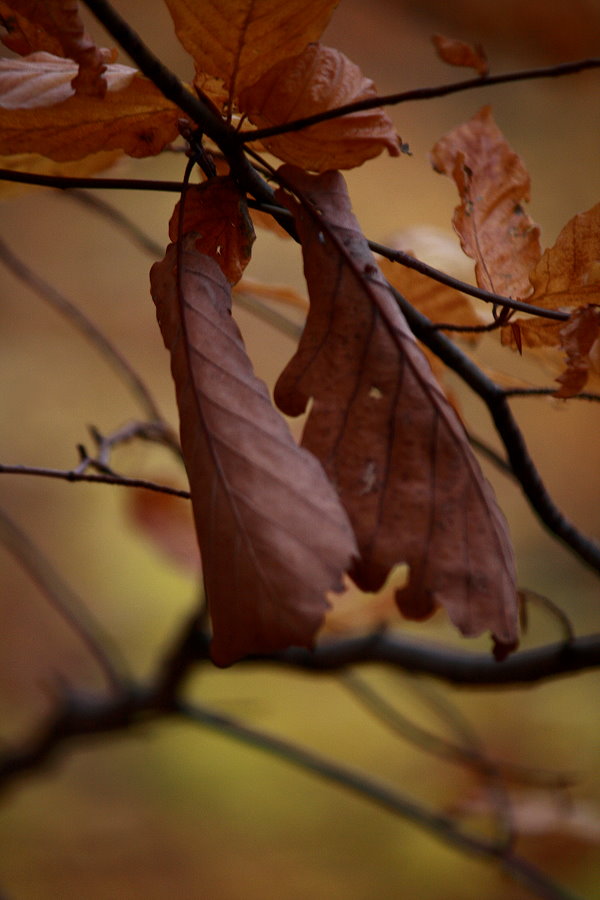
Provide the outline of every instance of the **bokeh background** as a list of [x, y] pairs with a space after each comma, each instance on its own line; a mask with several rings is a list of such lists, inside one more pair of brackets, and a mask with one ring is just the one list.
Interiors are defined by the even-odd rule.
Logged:
[[[272, 758], [196, 726], [168, 721], [126, 734], [72, 743], [47, 767], [16, 782], [2, 798], [0, 813], [0, 894], [12, 900], [120, 899], [236, 900], [305, 898], [467, 900], [530, 896], [488, 864], [461, 854], [416, 827]], [[449, 223], [456, 200], [454, 185], [431, 170], [427, 153], [441, 135], [491, 102], [497, 122], [528, 165], [533, 185], [530, 210], [548, 247], [569, 218], [598, 202], [600, 192], [598, 74], [585, 73], [567, 78], [523, 83], [398, 107], [390, 112], [413, 156], [373, 161], [347, 176], [355, 208], [367, 236], [380, 240], [411, 227], [439, 228], [456, 245]], [[465, 717], [492, 756], [544, 769], [559, 769], [575, 779], [569, 794], [521, 789], [513, 797], [524, 833], [517, 848], [583, 896], [597, 898], [599, 823], [597, 673], [528, 688], [500, 691], [454, 689], [368, 666], [361, 673], [406, 715], [444, 735], [453, 731], [432, 709], [432, 695], [455, 725]], [[187, 612], [197, 603], [198, 587], [192, 574], [161, 553], [135, 519], [132, 498], [122, 489], [3, 475], [0, 484], [1, 503], [81, 597], [139, 677], [147, 676]], [[524, 2], [409, 0], [342, 0], [323, 41], [348, 54], [384, 93], [463, 78], [436, 58], [429, 39], [434, 31], [484, 44], [494, 73], [598, 54], [600, 9], [596, 0]], [[141, 415], [133, 399], [92, 347], [15, 277], [3, 270], [0, 307], [1, 461], [64, 468], [75, 465], [77, 443], [90, 445], [89, 424], [106, 433]], [[1, 236], [35, 271], [83, 308], [142, 374], [165, 414], [175, 423], [172, 385], [148, 290], [149, 257], [110, 224], [66, 195], [34, 188], [6, 198], [0, 213]], [[375, 774], [426, 804], [449, 810], [475, 805], [482, 795], [474, 776], [394, 736], [360, 708], [339, 679], [258, 669], [204, 670], [188, 689], [191, 697]], [[98, 675], [21, 567], [0, 547], [0, 736], [10, 747], [39, 727], [66, 680], [99, 689]], [[598, 412], [592, 405], [527, 399], [513, 404], [540, 470], [558, 504], [581, 528], [598, 536]], [[582, 634], [599, 628], [597, 584], [583, 566], [544, 533], [513, 484], [484, 464], [511, 525], [522, 585], [552, 597]], [[183, 77], [191, 76], [190, 62], [179, 49], [162, 2], [117, 4], [156, 52]], [[271, 384], [293, 351], [293, 342], [241, 309], [237, 315], [259, 375]], [[249, 274], [263, 281], [301, 286], [301, 263], [296, 246], [260, 232]], [[172, 194], [121, 192], [103, 196], [165, 245]], [[168, 452], [138, 443], [117, 451], [114, 465], [128, 474], [184, 483]], [[509, 354], [490, 337], [478, 351], [487, 364], [543, 385], [557, 374]], [[124, 177], [180, 178], [183, 158], [167, 154], [156, 160], [119, 162], [115, 173]], [[462, 643], [439, 614], [426, 624], [404, 626], [408, 633], [475, 649], [487, 649], [487, 640]], [[549, 612], [533, 607], [525, 646], [560, 638], [560, 627]], [[498, 446], [481, 405], [454, 385], [465, 417], [476, 434]]]

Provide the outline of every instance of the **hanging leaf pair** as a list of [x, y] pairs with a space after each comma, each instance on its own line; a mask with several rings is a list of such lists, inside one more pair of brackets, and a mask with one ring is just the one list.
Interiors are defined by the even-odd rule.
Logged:
[[313, 399], [300, 449], [253, 372], [230, 312], [230, 291], [225, 272], [231, 272], [232, 240], [215, 245], [211, 237], [210, 210], [220, 229], [228, 217], [231, 233], [246, 234], [247, 224], [238, 203], [222, 206], [227, 179], [213, 179], [198, 190], [205, 207], [202, 220], [182, 216], [189, 232], [171, 245], [164, 260], [152, 267], [152, 291], [165, 343], [170, 351], [180, 415], [182, 446], [188, 472], [214, 634], [212, 653], [217, 664], [228, 664], [250, 653], [265, 653], [294, 644], [310, 646], [327, 610], [326, 591], [342, 590], [342, 576], [347, 570], [363, 590], [378, 590], [397, 563], [410, 564], [409, 585], [398, 593], [399, 608], [410, 618], [425, 618], [440, 604], [463, 633], [472, 636], [490, 628], [499, 643], [510, 646], [517, 640], [516, 596], [512, 552], [503, 518], [469, 448], [462, 426], [442, 393], [392, 297], [353, 216], [342, 176], [338, 172], [312, 176], [293, 166], [283, 166], [280, 179], [300, 200], [281, 190], [277, 198], [292, 211], [302, 246], [310, 301], [308, 320], [297, 352], [280, 377], [274, 394], [279, 407], [290, 415], [299, 415]]

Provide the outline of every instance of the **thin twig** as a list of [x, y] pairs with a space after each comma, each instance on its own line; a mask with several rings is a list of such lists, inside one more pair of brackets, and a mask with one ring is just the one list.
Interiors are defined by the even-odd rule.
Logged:
[[[485, 754], [483, 746], [472, 729], [461, 719], [457, 728], [457, 712], [454, 706], [450, 712], [445, 708], [444, 720], [450, 723], [454, 731], [459, 733], [460, 744], [441, 737], [418, 725], [402, 713], [355, 671], [351, 669], [342, 673], [340, 681], [364, 707], [386, 726], [417, 747], [444, 761], [466, 766], [487, 777], [491, 772], [515, 783], [540, 785], [553, 788], [564, 788], [574, 780], [563, 774], [541, 770], [503, 761], [489, 759]], [[434, 710], [439, 714], [442, 707], [438, 698]], [[417, 683], [417, 679], [410, 679], [413, 685]], [[425, 696], [430, 705], [430, 695]]]
[[349, 766], [328, 758], [310, 749], [268, 733], [200, 704], [192, 704], [181, 701], [177, 705], [177, 711], [186, 719], [219, 732], [276, 757], [304, 772], [308, 772], [345, 789], [407, 820], [458, 850], [498, 862], [506, 874], [545, 900], [574, 900], [574, 896], [553, 881], [524, 859], [506, 850], [505, 846], [468, 833], [458, 828], [454, 819], [444, 814], [426, 808], [391, 785]]
[[93, 474], [71, 470], [62, 470], [50, 468], [19, 465], [0, 464], [0, 474], [6, 474], [34, 476], [64, 480], [71, 482], [86, 482], [119, 486], [130, 488], [139, 488], [183, 498], [190, 499], [189, 491], [177, 489], [150, 481], [142, 479], [128, 477], [115, 474]]
[[600, 68], [600, 58], [591, 58], [551, 66], [508, 73], [494, 76], [478, 77], [459, 82], [426, 88], [422, 88], [369, 98], [279, 125], [240, 133], [240, 139], [245, 142], [261, 141], [273, 136], [298, 131], [319, 123], [357, 112], [409, 102], [439, 98], [455, 93], [519, 81], [564, 76], [591, 69]]
[[86, 189], [149, 191], [180, 193], [182, 184], [177, 181], [99, 177], [89, 176], [83, 177], [71, 176], [46, 175], [39, 173], [32, 173], [0, 168], [0, 180], [31, 185], [53, 188], [61, 190]]
[[101, 216], [125, 233], [130, 240], [155, 259], [160, 259], [164, 252], [164, 247], [150, 237], [135, 223], [112, 205], [97, 197], [83, 190], [76, 189], [66, 192], [67, 196]]
[[[495, 305], [554, 320], [564, 321], [569, 318], [569, 313], [557, 310], [551, 310], [531, 305], [525, 301], [521, 301], [506, 297], [469, 284], [429, 265], [404, 251], [393, 249], [373, 241], [368, 241], [370, 249], [390, 260], [412, 269], [434, 280], [461, 292]], [[450, 326], [431, 323], [433, 329], [446, 329]], [[487, 331], [490, 326], [484, 326]]]

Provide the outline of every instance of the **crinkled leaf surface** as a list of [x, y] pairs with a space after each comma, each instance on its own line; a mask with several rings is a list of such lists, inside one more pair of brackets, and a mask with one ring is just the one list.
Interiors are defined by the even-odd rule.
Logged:
[[310, 42], [318, 39], [328, 22], [339, 0], [224, 0], [166, 0], [180, 41], [194, 59], [198, 71], [222, 79], [231, 98], [256, 81], [272, 66], [281, 60], [298, 53]]
[[539, 230], [522, 206], [529, 199], [530, 179], [521, 159], [511, 148], [493, 120], [490, 107], [485, 107], [468, 122], [451, 131], [437, 142], [432, 151], [431, 157], [435, 169], [452, 177], [458, 188], [462, 204], [455, 210], [453, 224], [460, 238], [464, 252], [476, 261], [475, 272], [478, 285], [485, 289], [511, 297], [524, 297], [530, 292], [529, 273], [540, 257]]
[[313, 214], [280, 190], [277, 197], [293, 211], [303, 247], [304, 263], [311, 303], [306, 326], [296, 354], [280, 377], [274, 395], [282, 411], [298, 416], [313, 399], [302, 442], [321, 459], [347, 510], [356, 533], [361, 557], [350, 573], [362, 589], [378, 590], [395, 564], [407, 562], [410, 567], [409, 585], [396, 594], [401, 610], [410, 617], [426, 617], [440, 603], [463, 633], [473, 635], [489, 628], [501, 643], [510, 644], [517, 639], [517, 608], [513, 559], [506, 523], [470, 449], [460, 422], [444, 397], [380, 273], [353, 216], [342, 175], [330, 171], [316, 178], [286, 165], [282, 169], [283, 178], [319, 209]]
[[562, 229], [553, 247], [546, 249], [529, 276], [533, 291], [526, 299], [534, 305], [549, 309], [560, 309], [571, 312], [571, 319], [564, 325], [537, 316], [513, 319], [512, 326], [502, 328], [502, 343], [515, 347], [514, 327], [518, 329], [521, 346], [528, 349], [538, 350], [562, 348], [567, 356], [566, 369], [559, 379], [562, 385], [557, 395], [563, 397], [572, 396], [583, 389], [591, 372], [600, 373], [596, 310], [600, 295], [600, 202], [590, 209], [573, 217]]
[[327, 609], [326, 591], [342, 589], [342, 576], [357, 549], [348, 519], [317, 458], [296, 445], [283, 419], [273, 407], [264, 384], [255, 377], [238, 330], [230, 314], [231, 290], [216, 261], [196, 251], [194, 233], [185, 236], [180, 256], [181, 268], [177, 279], [177, 246], [171, 244], [164, 259], [153, 266], [151, 276], [152, 292], [163, 337], [170, 353], [179, 409], [182, 447], [190, 482], [195, 520], [201, 550], [205, 585], [213, 627], [212, 657], [218, 665], [228, 665], [248, 654], [275, 651], [291, 645], [311, 645]]
[[[245, 200], [232, 178], [225, 176], [217, 176], [202, 184], [189, 187], [185, 193], [183, 218], [181, 223], [183, 234], [195, 231], [197, 251], [212, 257], [219, 265], [231, 285], [238, 282], [251, 257], [251, 248], [255, 238], [254, 231]], [[181, 200], [176, 205], [170, 221], [169, 238], [175, 243], [179, 236]]]
[[[339, 51], [319, 44], [311, 44], [298, 56], [283, 60], [267, 72], [258, 83], [240, 94], [239, 101], [240, 108], [258, 128], [282, 124], [378, 95], [373, 81], [364, 77], [360, 69]], [[263, 141], [266, 148], [280, 159], [313, 171], [352, 168], [377, 155], [385, 149], [393, 156], [400, 154], [400, 140], [391, 121], [383, 109], [371, 109], [335, 118], [296, 132], [274, 136]]]
[[[109, 89], [103, 98], [75, 96], [69, 82], [76, 67], [71, 61], [43, 54], [35, 54], [36, 59], [12, 60], [0, 77], [0, 84], [6, 91], [0, 99], [0, 155], [38, 153], [57, 161], [77, 160], [92, 153], [119, 149], [134, 157], [143, 157], [157, 154], [178, 135], [177, 123], [181, 113], [152, 83], [127, 67], [109, 66], [106, 73]], [[15, 80], [14, 72], [16, 63], [29, 67], [27, 74]], [[18, 104], [18, 108], [4, 109], [6, 103]], [[40, 105], [40, 101], [54, 104], [49, 106]]]

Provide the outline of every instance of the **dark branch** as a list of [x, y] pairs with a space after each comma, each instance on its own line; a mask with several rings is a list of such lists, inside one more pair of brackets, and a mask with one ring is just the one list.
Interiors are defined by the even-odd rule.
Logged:
[[593, 58], [560, 64], [553, 66], [508, 73], [501, 75], [472, 78], [459, 82], [426, 88], [422, 88], [365, 99], [280, 125], [240, 133], [240, 139], [245, 142], [263, 140], [276, 135], [298, 131], [319, 123], [353, 113], [386, 106], [398, 105], [402, 103], [439, 98], [455, 93], [519, 81], [565, 76], [589, 69], [600, 68], [600, 58]]
[[408, 671], [426, 674], [455, 685], [485, 688], [515, 686], [534, 683], [594, 668], [600, 666], [600, 634], [576, 638], [572, 641], [552, 644], [516, 653], [499, 663], [491, 655], [468, 653], [386, 632], [344, 639], [318, 646], [312, 651], [295, 648], [269, 657], [247, 660], [246, 662], [268, 661], [311, 671], [335, 671], [361, 663], [382, 663]]
[[493, 419], [496, 429], [504, 444], [513, 473], [518, 480], [532, 508], [545, 526], [596, 571], [600, 571], [600, 546], [577, 529], [558, 508], [549, 494], [529, 453], [523, 436], [511, 412], [504, 390], [496, 385], [459, 347], [443, 334], [432, 330], [431, 321], [411, 305], [398, 291], [390, 287], [416, 338], [420, 340], [450, 368], [458, 374], [484, 401]]
[[86, 482], [112, 485], [133, 488], [140, 488], [161, 493], [168, 494], [186, 499], [190, 499], [189, 491], [177, 489], [142, 479], [131, 478], [115, 474], [93, 474], [71, 470], [61, 470], [49, 468], [0, 464], [0, 474], [24, 475], [58, 479], [73, 482]]

